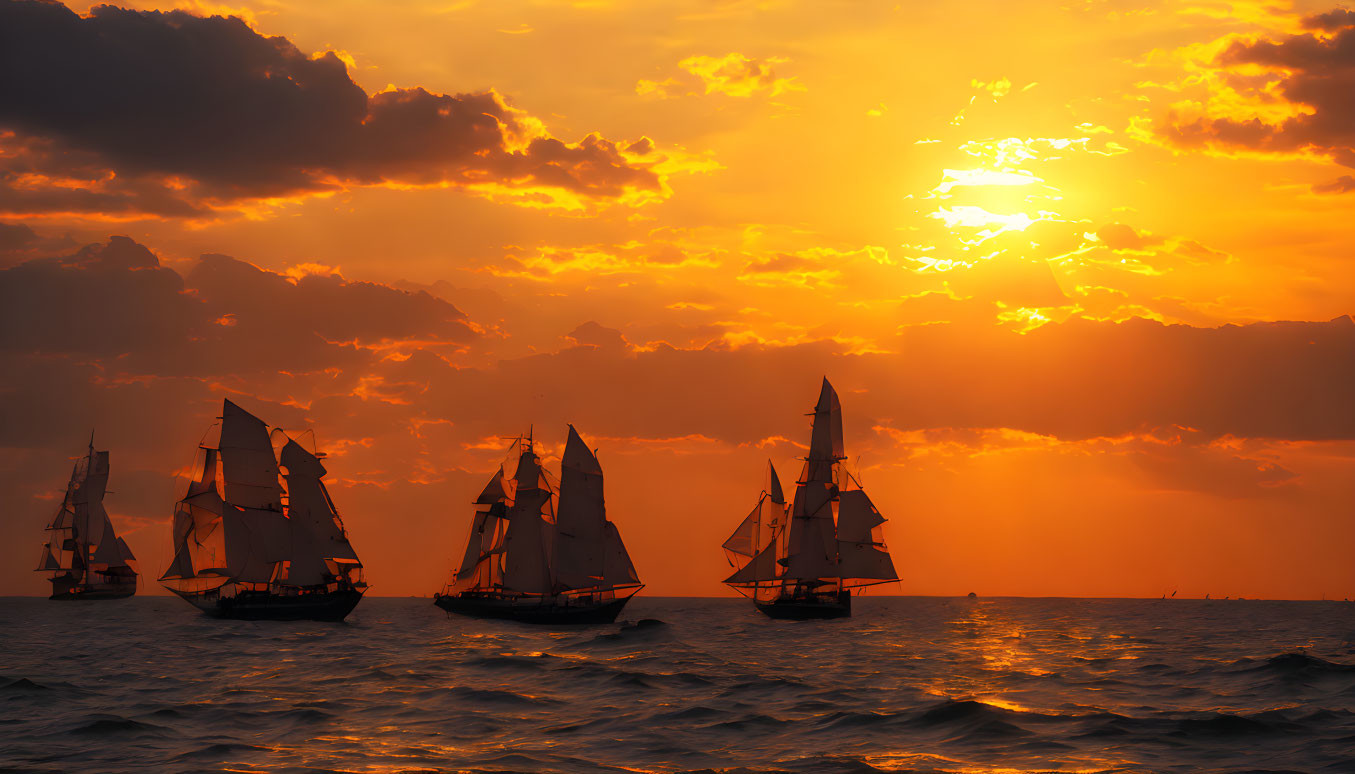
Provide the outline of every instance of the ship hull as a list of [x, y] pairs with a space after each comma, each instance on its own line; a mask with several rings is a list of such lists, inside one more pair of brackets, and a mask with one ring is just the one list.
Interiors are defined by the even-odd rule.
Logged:
[[222, 619], [249, 620], [276, 620], [283, 621], [306, 620], [329, 622], [343, 621], [362, 599], [363, 592], [355, 589], [345, 589], [340, 591], [294, 595], [282, 595], [265, 592], [244, 592], [227, 598], [214, 593], [174, 592], [210, 617]]
[[435, 598], [435, 605], [448, 612], [471, 617], [518, 621], [523, 623], [549, 625], [576, 625], [605, 624], [614, 622], [629, 600], [629, 596], [591, 605], [578, 604], [562, 605], [552, 603], [538, 604], [516, 602], [510, 599], [493, 597], [467, 597], [456, 595], [440, 595]]
[[772, 619], [796, 620], [835, 619], [851, 616], [851, 599], [849, 591], [833, 595], [817, 595], [810, 597], [798, 597], [782, 596], [768, 602], [755, 601], [755, 608]]
[[121, 599], [134, 596], [137, 588], [133, 585], [129, 588], [114, 587], [105, 589], [89, 589], [77, 591], [68, 591], [54, 592], [49, 598], [50, 600], [69, 601], [91, 601]]
[[98, 582], [88, 585], [78, 585], [68, 574], [52, 579], [52, 593], [48, 599], [61, 601], [82, 600], [88, 601], [120, 599], [135, 595], [137, 588], [136, 577], [132, 575], [129, 583], [106, 583]]

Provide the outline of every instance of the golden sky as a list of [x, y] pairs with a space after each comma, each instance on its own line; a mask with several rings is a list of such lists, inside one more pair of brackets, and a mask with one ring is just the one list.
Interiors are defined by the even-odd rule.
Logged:
[[1355, 13], [1322, 3], [1166, 2], [967, 3], [494, 1], [189, 3], [91, 7], [0, 0], [0, 506], [5, 588], [41, 594], [40, 533], [91, 426], [113, 459], [108, 507], [151, 579], [167, 561], [175, 480], [226, 396], [284, 429], [314, 428], [332, 492], [377, 594], [431, 594], [460, 555], [473, 501], [510, 437], [529, 428], [558, 456], [570, 421], [600, 453], [609, 508], [652, 595], [724, 594], [721, 541], [756, 501], [766, 459], [793, 480], [822, 375], [841, 393], [850, 461], [883, 514], [903, 593], [913, 594], [1355, 596], [1355, 215]]

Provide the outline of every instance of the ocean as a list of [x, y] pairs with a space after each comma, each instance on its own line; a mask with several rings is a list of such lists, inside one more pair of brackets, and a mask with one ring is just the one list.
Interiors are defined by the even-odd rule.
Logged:
[[144, 597], [112, 602], [56, 602], [27, 598], [0, 598], [0, 772], [303, 771], [668, 772], [701, 770], [818, 772], [1257, 771], [1355, 772], [1355, 604], [1331, 602], [860, 597], [850, 620], [773, 622], [740, 600], [636, 597], [615, 625], [562, 629], [449, 617], [422, 598], [367, 598], [343, 624], [215, 621], [174, 598]]

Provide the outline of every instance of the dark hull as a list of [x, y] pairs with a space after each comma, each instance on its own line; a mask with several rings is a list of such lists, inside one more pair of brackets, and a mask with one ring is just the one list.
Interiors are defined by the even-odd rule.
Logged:
[[174, 592], [212, 618], [244, 620], [307, 620], [337, 622], [344, 620], [361, 600], [363, 591], [348, 589], [341, 591], [295, 595], [283, 595], [255, 592], [240, 593], [233, 597], [222, 597], [214, 593]]
[[136, 592], [135, 584], [124, 588], [93, 589], [77, 591], [69, 591], [53, 593], [48, 599], [52, 600], [59, 600], [63, 601], [80, 600], [91, 601], [121, 599], [134, 596]]
[[803, 620], [844, 618], [851, 616], [851, 607], [850, 594], [844, 593], [837, 595], [827, 595], [812, 597], [780, 597], [769, 602], [755, 601], [755, 605], [759, 611], [774, 619]]
[[435, 598], [435, 604], [447, 612], [474, 617], [517, 621], [524, 623], [554, 625], [573, 625], [604, 624], [613, 623], [631, 597], [626, 597], [591, 605], [523, 604], [500, 598], [468, 597], [452, 595], [440, 595]]

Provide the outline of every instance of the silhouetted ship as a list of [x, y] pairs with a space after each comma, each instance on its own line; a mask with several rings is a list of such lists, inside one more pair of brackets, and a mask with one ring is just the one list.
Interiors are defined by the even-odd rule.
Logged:
[[[174, 559], [160, 579], [164, 586], [207, 614], [220, 618], [341, 621], [357, 605], [367, 588], [360, 563], [322, 480], [326, 472], [319, 459], [279, 429], [269, 430], [263, 422], [226, 399], [217, 447], [200, 446], [202, 464], [176, 509], [173, 522]], [[281, 447], [275, 457], [274, 443]]]
[[845, 617], [851, 614], [851, 590], [898, 580], [880, 528], [885, 520], [844, 465], [841, 412], [838, 396], [825, 378], [814, 415], [810, 449], [788, 509], [775, 469], [769, 461], [768, 479], [757, 505], [723, 545], [731, 564], [738, 569], [723, 582], [753, 599], [757, 608], [770, 617], [796, 619]]
[[102, 503], [109, 475], [109, 451], [95, 451], [92, 435], [88, 452], [75, 465], [61, 506], [46, 529], [49, 533], [37, 571], [51, 573], [52, 600], [100, 600], [124, 598], [135, 595], [139, 574], [132, 564], [135, 558], [124, 540], [116, 534]]
[[[595, 455], [570, 425], [557, 494], [535, 453], [531, 437], [516, 439], [505, 460], [476, 501], [476, 511], [463, 561], [449, 584], [435, 598], [435, 604], [451, 613], [542, 624], [584, 624], [612, 622], [642, 586], [615, 524], [606, 518], [602, 471]], [[505, 469], [516, 453], [515, 472], [510, 477]]]

